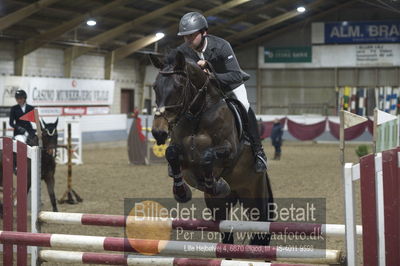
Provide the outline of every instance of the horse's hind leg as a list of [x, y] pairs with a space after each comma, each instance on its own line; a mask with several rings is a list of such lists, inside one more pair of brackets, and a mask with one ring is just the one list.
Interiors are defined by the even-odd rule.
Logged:
[[216, 181], [214, 176], [213, 173], [213, 169], [214, 161], [216, 157], [214, 149], [211, 148], [206, 150], [203, 154], [202, 159], [202, 163], [201, 163], [204, 173], [205, 188], [205, 192], [213, 196], [224, 197], [230, 194], [231, 190], [229, 185], [222, 177], [217, 180], [219, 181]]
[[[263, 174], [263, 178], [255, 184], [258, 188], [258, 193], [254, 193], [253, 195], [249, 195], [245, 198], [243, 197], [240, 199], [242, 204], [245, 209], [257, 210], [258, 214], [257, 221], [269, 221], [269, 207], [271, 206], [268, 204], [273, 202], [272, 193], [269, 182], [268, 177]], [[262, 233], [254, 233], [251, 235], [250, 244], [253, 245], [269, 245], [271, 236], [270, 234]]]
[[[213, 219], [216, 220], [227, 220], [230, 212], [230, 207], [234, 205], [237, 201], [237, 198], [231, 193], [228, 197], [222, 198], [216, 198], [212, 197], [208, 194], [204, 193], [204, 197], [206, 205], [210, 210], [213, 214]], [[233, 244], [234, 242], [234, 237], [232, 232], [223, 232], [220, 234], [221, 240], [221, 242], [225, 244]]]
[[179, 159], [179, 153], [178, 148], [174, 145], [170, 145], [166, 150], [166, 158], [171, 168], [172, 176], [174, 180], [173, 187], [174, 198], [179, 202], [183, 203], [187, 202], [192, 198], [192, 194], [190, 189], [183, 179], [182, 173], [180, 168]]
[[[265, 198], [256, 199], [256, 200], [255, 204], [251, 207], [259, 209], [259, 215], [260, 213], [259, 221], [268, 221], [267, 204], [267, 199]], [[270, 234], [262, 233], [252, 233], [251, 238], [250, 245], [269, 245], [271, 236]]]

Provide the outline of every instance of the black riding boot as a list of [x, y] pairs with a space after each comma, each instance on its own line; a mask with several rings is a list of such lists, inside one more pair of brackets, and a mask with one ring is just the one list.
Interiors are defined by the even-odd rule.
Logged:
[[267, 169], [267, 159], [265, 154], [263, 150], [263, 148], [259, 134], [258, 125], [256, 117], [252, 109], [250, 108], [249, 107], [248, 114], [248, 129], [247, 131], [250, 138], [251, 143], [256, 162], [255, 163], [256, 172], [265, 172]]

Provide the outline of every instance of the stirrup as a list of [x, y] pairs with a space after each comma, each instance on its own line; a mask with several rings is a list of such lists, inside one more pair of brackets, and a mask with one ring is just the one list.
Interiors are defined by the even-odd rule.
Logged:
[[256, 167], [256, 172], [259, 173], [265, 172], [267, 169], [267, 162], [263, 157], [262, 155], [257, 155], [256, 158], [255, 169]]

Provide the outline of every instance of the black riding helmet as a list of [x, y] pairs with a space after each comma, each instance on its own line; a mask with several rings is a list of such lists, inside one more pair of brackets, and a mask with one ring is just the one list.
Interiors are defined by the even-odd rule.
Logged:
[[27, 99], [27, 95], [25, 91], [23, 90], [17, 90], [15, 94], [15, 97], [16, 99], [21, 98]]
[[180, 36], [190, 35], [191, 34], [201, 30], [207, 30], [208, 28], [208, 24], [206, 18], [201, 14], [197, 12], [189, 12], [184, 15], [181, 19], [179, 25], [179, 31], [177, 35]]

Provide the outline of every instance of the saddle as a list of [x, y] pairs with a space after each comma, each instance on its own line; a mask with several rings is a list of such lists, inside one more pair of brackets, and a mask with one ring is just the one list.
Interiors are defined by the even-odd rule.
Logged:
[[239, 139], [240, 141], [245, 140], [249, 141], [247, 134], [245, 134], [247, 126], [248, 126], [248, 117], [246, 108], [243, 105], [239, 100], [232, 98], [225, 98], [225, 100], [235, 119], [235, 125], [238, 133]]

